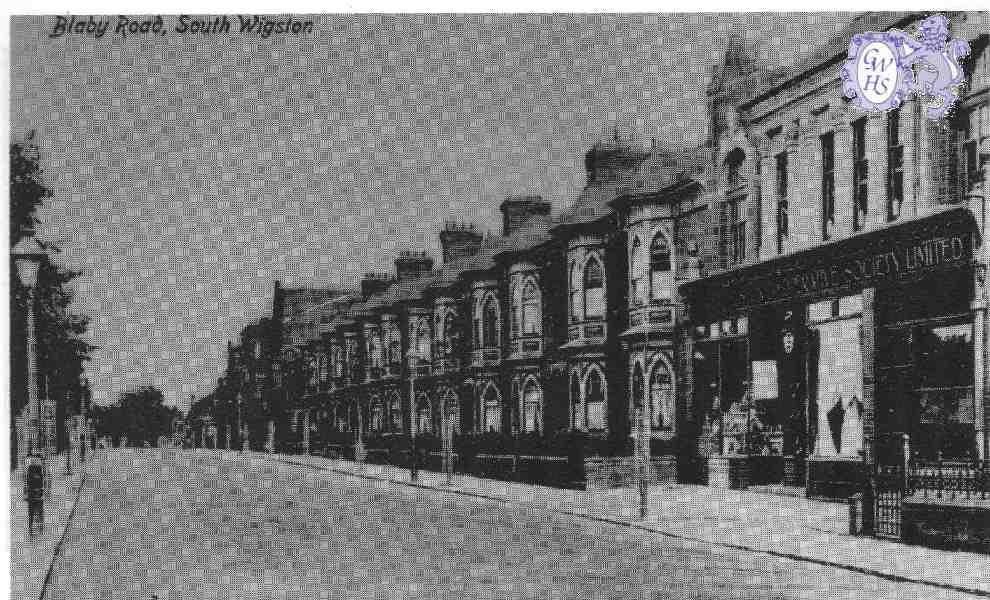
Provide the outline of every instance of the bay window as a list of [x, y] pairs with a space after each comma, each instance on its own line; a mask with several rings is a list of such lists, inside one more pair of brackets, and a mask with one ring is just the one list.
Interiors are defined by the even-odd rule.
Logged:
[[584, 300], [585, 318], [592, 319], [603, 318], [605, 314], [605, 306], [603, 272], [602, 266], [596, 257], [592, 257], [585, 266], [584, 273]]
[[533, 281], [527, 281], [523, 288], [521, 299], [522, 307], [522, 327], [524, 335], [531, 335], [538, 334], [541, 329], [541, 317], [540, 296], [538, 288]]

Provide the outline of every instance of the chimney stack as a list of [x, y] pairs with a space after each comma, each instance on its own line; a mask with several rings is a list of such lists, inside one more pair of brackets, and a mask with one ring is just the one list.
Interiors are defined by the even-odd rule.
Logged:
[[396, 276], [398, 280], [405, 280], [426, 275], [432, 272], [433, 263], [433, 259], [424, 252], [420, 251], [402, 251], [395, 260]]
[[447, 263], [476, 254], [481, 248], [483, 236], [476, 231], [473, 223], [464, 223], [446, 222], [439, 235], [443, 251], [443, 263]]
[[366, 300], [374, 294], [382, 292], [392, 283], [392, 278], [388, 273], [374, 272], [364, 273], [361, 283], [361, 290], [362, 298]]
[[500, 209], [503, 214], [503, 236], [509, 236], [533, 216], [548, 216], [551, 211], [551, 204], [543, 200], [541, 196], [536, 195], [523, 196], [508, 196], [504, 202], [500, 205]]

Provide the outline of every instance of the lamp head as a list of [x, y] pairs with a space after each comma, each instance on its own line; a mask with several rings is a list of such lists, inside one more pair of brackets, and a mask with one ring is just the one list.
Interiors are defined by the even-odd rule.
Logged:
[[46, 257], [45, 251], [35, 238], [31, 229], [26, 229], [21, 239], [11, 250], [21, 283], [26, 287], [34, 287], [37, 282], [37, 278], [41, 263]]

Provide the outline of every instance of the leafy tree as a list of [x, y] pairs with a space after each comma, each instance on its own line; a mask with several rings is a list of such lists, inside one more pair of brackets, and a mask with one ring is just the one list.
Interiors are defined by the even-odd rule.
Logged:
[[182, 415], [176, 408], [165, 406], [162, 392], [153, 386], [147, 386], [121, 394], [116, 404], [104, 407], [94, 407], [91, 413], [94, 419], [97, 436], [108, 436], [118, 443], [122, 435], [127, 437], [128, 445], [142, 445], [146, 442], [156, 446], [159, 436], [170, 436], [173, 422]]
[[[80, 274], [63, 268], [46, 260], [40, 268], [34, 295], [39, 395], [55, 400], [59, 450], [67, 446], [67, 433], [62, 425], [66, 417], [79, 411], [79, 400], [83, 395], [82, 373], [94, 347], [82, 340], [90, 322], [87, 317], [70, 312], [69, 307], [73, 299], [73, 292], [67, 285]], [[33, 142], [33, 132], [25, 141], [10, 145], [10, 193], [9, 230], [11, 247], [38, 223], [37, 210], [52, 193], [43, 181], [38, 148]], [[11, 308], [10, 313], [11, 337], [11, 424], [27, 402], [26, 314], [28, 297], [11, 259], [10, 270]], [[51, 257], [62, 252], [56, 243], [38, 240]], [[16, 444], [16, 436], [12, 427], [12, 441]], [[11, 455], [14, 461], [17, 454], [15, 450]]]

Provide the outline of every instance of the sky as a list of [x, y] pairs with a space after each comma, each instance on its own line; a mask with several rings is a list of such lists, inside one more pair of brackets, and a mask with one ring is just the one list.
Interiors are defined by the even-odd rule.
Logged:
[[75, 281], [74, 311], [91, 317], [89, 341], [99, 347], [86, 367], [96, 403], [112, 403], [122, 391], [145, 384], [161, 388], [168, 404], [188, 409], [190, 396], [208, 394], [225, 368], [226, 346], [248, 322], [270, 314], [274, 285], [354, 288], [365, 271], [393, 271], [392, 260], [400, 249], [427, 250], [439, 260], [437, 233], [445, 220], [474, 222], [483, 230], [499, 231], [498, 204], [510, 193], [541, 194], [559, 211], [573, 201], [585, 181], [583, 157], [595, 142], [614, 133], [648, 147], [654, 139], [671, 148], [701, 143], [704, 130], [704, 89], [731, 33], [742, 34], [769, 68], [789, 63], [833, 35], [851, 16], [748, 14], [637, 15], [325, 15], [293, 17], [314, 20], [313, 33], [268, 36], [240, 33], [236, 15], [231, 32], [208, 35], [175, 32], [178, 17], [163, 15], [164, 34], [115, 35], [116, 15], [103, 37], [69, 34], [51, 38], [56, 17], [13, 17], [11, 24], [11, 141], [35, 131], [46, 183], [54, 192], [40, 213], [39, 237], [61, 244], [60, 263], [83, 274]]

